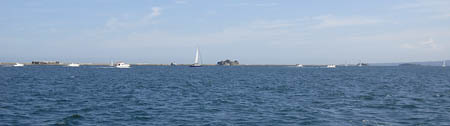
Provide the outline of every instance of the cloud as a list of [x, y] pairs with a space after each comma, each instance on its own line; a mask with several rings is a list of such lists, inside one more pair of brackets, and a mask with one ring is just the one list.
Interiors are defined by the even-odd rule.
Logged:
[[217, 14], [217, 11], [213, 10], [210, 10], [205, 13], [208, 15], [213, 15]]
[[106, 21], [105, 26], [107, 29], [112, 30], [116, 30], [117, 28], [124, 27], [126, 24], [119, 21], [117, 18], [113, 17]]
[[400, 46], [403, 48], [410, 49], [440, 49], [440, 48], [437, 43], [432, 39], [434, 38], [429, 38], [428, 40], [424, 41], [417, 42], [413, 43], [404, 43]]
[[446, 14], [440, 14], [431, 16], [431, 18], [436, 19], [445, 19], [450, 18], [450, 13]]
[[161, 13], [160, 14], [161, 8], [159, 7], [152, 7], [152, 10], [151, 17], [155, 17], [160, 15]]
[[437, 49], [438, 47], [434, 40], [432, 39], [434, 38], [429, 38], [429, 40], [421, 42], [418, 44], [421, 45], [423, 47], [428, 48]]
[[271, 3], [243, 3], [233, 4], [229, 6], [239, 6], [237, 7], [242, 6], [248, 6], [263, 7], [268, 7], [277, 6], [280, 4], [278, 3], [273, 2]]
[[400, 45], [401, 48], [412, 49], [418, 48], [416, 46], [409, 43], [404, 43]]
[[395, 9], [405, 9], [418, 8], [423, 6], [423, 4], [417, 3], [406, 3], [404, 4], [396, 5], [392, 8]]
[[[259, 44], [264, 44], [279, 45], [283, 43], [288, 44], [296, 44], [302, 40], [303, 33], [299, 32], [294, 32], [288, 28], [296, 26], [296, 22], [285, 20], [276, 20], [272, 21], [268, 20], [264, 20], [260, 21], [255, 21], [247, 23], [241, 25], [237, 25], [224, 28], [222, 31], [198, 34], [179, 34], [166, 31], [145, 31], [141, 32], [129, 33], [127, 37], [122, 37], [121, 39], [117, 39], [111, 40], [118, 43], [125, 41], [130, 45], [142, 47], [167, 46], [176, 46], [174, 45], [182, 46], [199, 44], [202, 45], [221, 44], [225, 44], [245, 42], [263, 42]], [[113, 44], [109, 46], [117, 46]]]
[[359, 17], [340, 17], [340, 18], [329, 15], [325, 15], [327, 16], [320, 16], [314, 17], [311, 19], [318, 20], [320, 23], [313, 27], [316, 28], [327, 28], [336, 27], [349, 26], [362, 25], [375, 24], [382, 23], [383, 21], [383, 20], [367, 18]]
[[175, 3], [178, 4], [187, 4], [188, 2], [189, 1], [181, 0], [175, 0]]
[[409, 51], [412, 49], [416, 51], [430, 52], [443, 51], [449, 47], [450, 47], [450, 43], [445, 42], [450, 40], [448, 37], [450, 33], [447, 28], [424, 28], [422, 29], [416, 29], [395, 31], [372, 32], [367, 33], [352, 35], [349, 36], [348, 41], [357, 42], [363, 42], [372, 43], [376, 46], [379, 45], [385, 48], [389, 48], [393, 50], [400, 50], [409, 49], [405, 51]]
[[299, 23], [299, 22], [288, 20], [276, 20], [272, 21], [256, 21], [252, 23], [249, 24], [250, 28], [259, 29], [275, 29], [286, 28], [293, 27]]
[[429, 18], [436, 19], [443, 19], [450, 18], [450, 1], [448, 0], [417, 0], [415, 1], [408, 1], [409, 3], [400, 4], [393, 7], [393, 9], [398, 10], [404, 10], [427, 15]]
[[258, 3], [256, 4], [255, 5], [255, 6], [264, 7], [276, 6], [280, 4], [276, 3]]
[[134, 28], [137, 27], [146, 26], [150, 24], [154, 24], [156, 22], [152, 21], [155, 20], [153, 19], [161, 15], [162, 8], [158, 7], [152, 7], [151, 9], [152, 11], [148, 14], [136, 20], [127, 20], [126, 18], [122, 17], [121, 18], [117, 17], [113, 17], [107, 20], [105, 24], [105, 28], [108, 30], [112, 31], [120, 29]]

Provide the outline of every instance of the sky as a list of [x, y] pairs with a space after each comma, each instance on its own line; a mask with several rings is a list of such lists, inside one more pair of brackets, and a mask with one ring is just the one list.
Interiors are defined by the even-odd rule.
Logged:
[[123, 0], [1, 0], [0, 5], [0, 62], [30, 62], [34, 60], [92, 63], [108, 63], [112, 61], [123, 61], [129, 63], [143, 63], [166, 64], [172, 62], [181, 63], [193, 63], [196, 47], [200, 50], [202, 63], [214, 64], [218, 61], [228, 59], [237, 60], [244, 64], [338, 64], [364, 62], [375, 63], [425, 61], [438, 61], [450, 58], [450, 0], [375, 0], [371, 1], [355, 0], [204, 0], [135, 0], [131, 1]]

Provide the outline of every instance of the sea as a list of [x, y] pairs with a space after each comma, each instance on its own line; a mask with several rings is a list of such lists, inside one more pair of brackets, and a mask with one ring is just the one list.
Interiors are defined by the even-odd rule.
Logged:
[[450, 125], [450, 68], [417, 66], [399, 67], [390, 66], [347, 67], [339, 66], [335, 69], [316, 67], [306, 67], [302, 68], [286, 66], [209, 66], [192, 68], [185, 66], [134, 66], [128, 69], [123, 69], [101, 66], [83, 66], [76, 68], [60, 66], [30, 66], [20, 67], [0, 66], [0, 126], [7, 126], [48, 126], [82, 125], [87, 126], [98, 125], [111, 126], [122, 125], [169, 126], [173, 125], [196, 126], [293, 126], [305, 125], [326, 126], [431, 126]]

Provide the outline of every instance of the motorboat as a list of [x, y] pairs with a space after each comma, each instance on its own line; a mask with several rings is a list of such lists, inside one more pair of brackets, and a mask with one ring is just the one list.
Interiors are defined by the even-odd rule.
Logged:
[[171, 62], [170, 65], [171, 66], [175, 66], [178, 65], [174, 62]]
[[125, 62], [119, 62], [121, 63], [118, 63], [114, 66], [117, 68], [130, 68], [131, 65], [129, 64], [123, 63]]
[[327, 68], [336, 68], [336, 65], [327, 65]]
[[72, 63], [67, 65], [69, 67], [79, 67], [80, 65], [81, 64]]
[[24, 65], [25, 64], [17, 63], [16, 64], [12, 66], [17, 67], [23, 67]]

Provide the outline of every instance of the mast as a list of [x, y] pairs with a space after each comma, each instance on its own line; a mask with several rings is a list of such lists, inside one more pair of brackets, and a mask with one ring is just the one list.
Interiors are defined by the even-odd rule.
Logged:
[[196, 52], [194, 64], [198, 64], [199, 62], [198, 63], [199, 57], [199, 51], [197, 47]]

